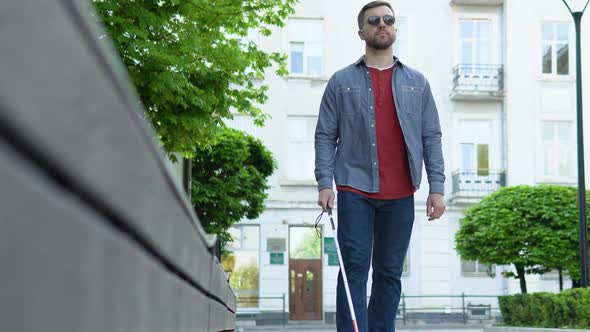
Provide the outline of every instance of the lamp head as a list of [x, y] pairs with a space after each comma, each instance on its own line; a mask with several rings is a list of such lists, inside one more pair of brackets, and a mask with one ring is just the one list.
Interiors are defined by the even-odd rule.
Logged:
[[590, 2], [590, 0], [562, 0], [568, 9], [572, 14], [577, 13], [583, 13], [588, 6]]

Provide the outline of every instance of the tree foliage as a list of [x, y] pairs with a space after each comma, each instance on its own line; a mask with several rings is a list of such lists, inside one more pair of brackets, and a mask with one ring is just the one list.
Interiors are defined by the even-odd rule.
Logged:
[[253, 219], [259, 216], [264, 209], [264, 201], [267, 196], [266, 190], [268, 189], [267, 179], [276, 168], [276, 163], [271, 154], [259, 140], [243, 132], [233, 129], [226, 128], [218, 130], [211, 146], [198, 146], [193, 160], [192, 177], [192, 202], [202, 224], [207, 232], [217, 234], [220, 239], [222, 251], [227, 243], [231, 241], [231, 237], [227, 230], [236, 222], [244, 218]]
[[166, 151], [171, 152], [180, 152], [187, 157], [193, 157], [197, 145], [207, 144], [223, 118], [231, 118], [230, 109], [252, 116], [257, 124], [262, 124], [266, 116], [257, 105], [264, 103], [267, 99], [267, 85], [255, 86], [254, 81], [262, 78], [266, 69], [274, 66], [278, 75], [286, 74], [284, 54], [264, 52], [245, 37], [253, 30], [267, 37], [272, 26], [282, 26], [286, 17], [294, 12], [295, 0], [146, 0], [142, 1], [102, 0], [93, 0], [98, 14], [129, 72], [132, 81], [147, 112], [148, 117]]
[[517, 273], [508, 272], [505, 276], [513, 276], [520, 279], [521, 291], [526, 294], [526, 283], [525, 274], [542, 274], [552, 269], [569, 272], [572, 279], [579, 279], [578, 225], [577, 188], [551, 185], [529, 186], [523, 185], [503, 188], [492, 194], [483, 198], [481, 202], [469, 208], [461, 222], [460, 230], [456, 235], [456, 248], [463, 259], [476, 260], [486, 264], [514, 265]]

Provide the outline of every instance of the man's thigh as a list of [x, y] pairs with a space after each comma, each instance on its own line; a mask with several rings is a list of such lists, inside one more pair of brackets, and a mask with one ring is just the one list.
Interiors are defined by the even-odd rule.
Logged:
[[373, 259], [373, 269], [380, 273], [384, 273], [389, 276], [401, 276], [404, 261], [411, 235], [415, 215], [413, 195], [408, 197], [400, 199], [388, 201], [380, 206], [376, 210], [374, 230]]
[[370, 260], [371, 250], [373, 240], [374, 226], [375, 210], [367, 198], [355, 193], [340, 191], [338, 194], [338, 223], [337, 234], [343, 257], [345, 263], [352, 261], [356, 263], [360, 261], [368, 264]]

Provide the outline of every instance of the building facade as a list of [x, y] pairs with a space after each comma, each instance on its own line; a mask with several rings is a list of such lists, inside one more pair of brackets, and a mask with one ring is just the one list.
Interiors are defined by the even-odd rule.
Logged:
[[[460, 297], [464, 295], [499, 295], [519, 292], [518, 282], [501, 276], [510, 266], [489, 266], [461, 259], [454, 248], [454, 237], [465, 210], [484, 196], [505, 185], [552, 183], [576, 185], [575, 110], [575, 36], [571, 16], [560, 0], [420, 0], [393, 2], [399, 34], [393, 52], [406, 64], [423, 72], [430, 82], [440, 115], [445, 159], [447, 210], [441, 220], [427, 222], [425, 207], [428, 185], [424, 184], [415, 195], [416, 219], [402, 279], [405, 308], [433, 308], [438, 312], [453, 314], [465, 304], [498, 306], [495, 297]], [[289, 76], [282, 78], [269, 74], [264, 83], [270, 87], [268, 101], [262, 109], [271, 115], [264, 128], [255, 127], [249, 118], [238, 115], [228, 124], [260, 138], [273, 153], [280, 166], [270, 180], [271, 187], [265, 211], [257, 220], [244, 220], [233, 227], [234, 242], [231, 248], [237, 261], [231, 277], [241, 302], [240, 313], [281, 312], [283, 299], [291, 320], [333, 320], [338, 262], [334, 252], [333, 236], [326, 216], [319, 223], [322, 238], [317, 237], [314, 225], [320, 211], [314, 174], [314, 133], [320, 101], [328, 79], [336, 71], [357, 60], [364, 52], [364, 43], [357, 36], [356, 16], [365, 1], [341, 0], [301, 0], [294, 15], [288, 19], [284, 28], [274, 30], [270, 37], [261, 37], [253, 33], [250, 38], [266, 51], [279, 51], [288, 55]], [[542, 277], [528, 276], [528, 291], [558, 291], [557, 276], [550, 274]], [[583, 49], [584, 78], [590, 77], [590, 49]], [[582, 37], [590, 38], [590, 17], [583, 21]], [[585, 109], [590, 109], [589, 81], [584, 90]]]

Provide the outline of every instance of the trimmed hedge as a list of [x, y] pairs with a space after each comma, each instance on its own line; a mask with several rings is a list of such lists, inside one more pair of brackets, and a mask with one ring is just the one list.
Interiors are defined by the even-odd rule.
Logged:
[[504, 296], [499, 296], [499, 304], [504, 323], [511, 326], [520, 326], [554, 328], [590, 328], [590, 287], [566, 290], [558, 294], [544, 292], [527, 294], [520, 294]]

